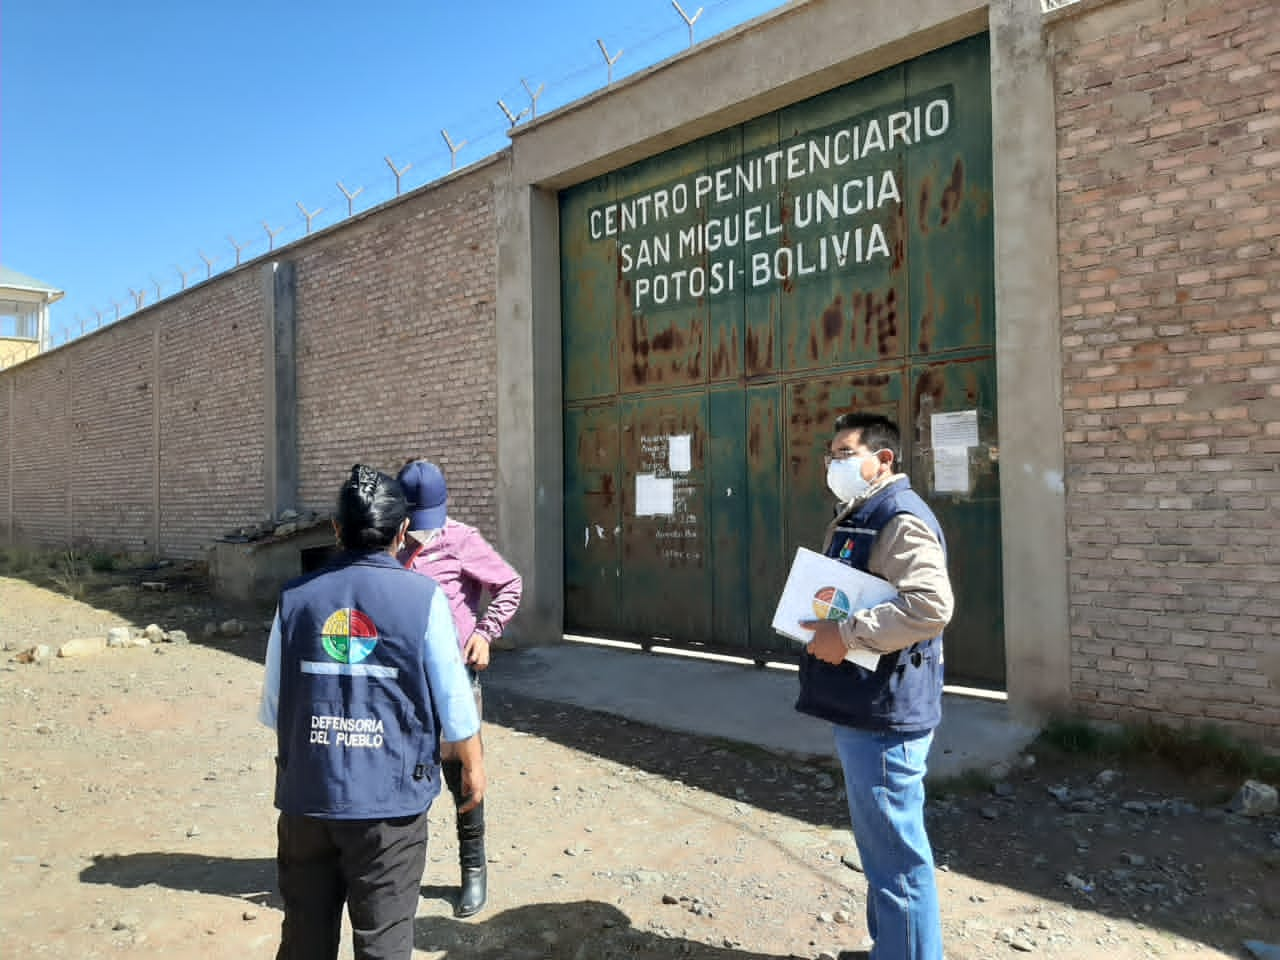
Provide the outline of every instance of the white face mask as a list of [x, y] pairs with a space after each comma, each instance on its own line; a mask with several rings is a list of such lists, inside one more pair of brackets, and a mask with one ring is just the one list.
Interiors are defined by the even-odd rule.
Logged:
[[827, 469], [827, 484], [834, 496], [844, 504], [863, 496], [872, 485], [862, 475], [862, 465], [867, 456], [832, 461]]

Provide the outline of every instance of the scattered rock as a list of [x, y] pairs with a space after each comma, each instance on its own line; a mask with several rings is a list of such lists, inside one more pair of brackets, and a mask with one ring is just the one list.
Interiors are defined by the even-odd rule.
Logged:
[[300, 518], [300, 514], [295, 509], [285, 509], [279, 514], [278, 519], [281, 523], [298, 520]]
[[1126, 801], [1122, 804], [1122, 808], [1129, 812], [1137, 814], [1145, 814], [1149, 812], [1149, 805], [1142, 801], [1130, 800], [1132, 801]]
[[186, 836], [189, 838], [193, 838], [199, 836], [201, 832], [197, 825], [192, 825], [186, 832]]
[[150, 643], [159, 643], [164, 641], [166, 636], [165, 631], [158, 625], [153, 623], [148, 625], [143, 631], [143, 635]]
[[679, 903], [679, 898], [669, 893], [664, 893], [662, 896], [662, 903], [668, 905], [674, 905]]
[[829, 912], [820, 912], [817, 918], [822, 924], [830, 924], [834, 922], [834, 915]]
[[242, 914], [242, 919], [245, 921], [252, 921], [257, 919], [258, 913], [253, 910], [245, 910]]
[[158, 581], [142, 581], [140, 584], [141, 589], [154, 592], [167, 592], [169, 587], [168, 582]]
[[222, 636], [229, 637], [234, 637], [242, 635], [245, 631], [245, 625], [240, 621], [234, 618], [222, 622], [217, 629]]
[[999, 811], [994, 807], [988, 805], [981, 807], [979, 812], [984, 819], [991, 820], [996, 820], [999, 816]]
[[1250, 780], [1245, 782], [1230, 803], [1229, 810], [1247, 817], [1254, 817], [1274, 813], [1280, 805], [1276, 788], [1258, 781]]
[[210, 621], [205, 623], [202, 629], [202, 637], [209, 638], [215, 637], [219, 631], [218, 623]]
[[991, 789], [993, 794], [1001, 798], [1010, 798], [1014, 796], [1016, 791], [1012, 784], [1005, 782], [999, 782], [992, 785]]
[[1067, 873], [1064, 878], [1064, 884], [1074, 891], [1082, 893], [1091, 893], [1093, 889], [1093, 885], [1072, 873]]
[[115, 648], [126, 647], [132, 642], [132, 631], [127, 627], [113, 627], [108, 631], [107, 638], [107, 646]]
[[53, 649], [48, 644], [39, 644], [22, 651], [12, 658], [16, 663], [33, 664], [42, 664], [48, 662], [53, 656]]
[[1110, 786], [1120, 777], [1119, 773], [1113, 770], [1107, 769], [1100, 772], [1095, 779], [1095, 784], [1102, 789]]
[[141, 919], [137, 914], [131, 913], [121, 914], [113, 923], [111, 928], [115, 931], [131, 931], [137, 928], [141, 923]]
[[1011, 765], [1005, 762], [997, 762], [988, 768], [988, 776], [994, 781], [1003, 781], [1007, 779], [1011, 772]]
[[40, 723], [35, 726], [35, 732], [38, 734], [47, 735], [53, 732], [51, 727], [46, 723]]
[[851, 915], [848, 910], [841, 909], [834, 912], [833, 916], [836, 923], [843, 924], [849, 924], [852, 919]]
[[91, 656], [104, 652], [108, 645], [108, 639], [104, 637], [93, 637], [91, 638], [78, 638], [66, 642], [59, 647], [58, 656], [64, 658]]
[[1146, 865], [1146, 860], [1145, 856], [1129, 852], [1125, 852], [1121, 854], [1121, 859], [1131, 866], [1140, 867]]
[[165, 638], [169, 643], [178, 644], [189, 644], [188, 634], [182, 630], [172, 630], [165, 633]]
[[132, 647], [139, 648], [150, 646], [152, 642], [146, 635], [138, 635], [132, 639], [129, 645]]
[[1056, 799], [1060, 803], [1065, 804], [1070, 800], [1071, 796], [1070, 787], [1065, 786], [1051, 786], [1047, 788], [1048, 793]]
[[286, 522], [275, 527], [272, 534], [277, 537], [284, 537], [289, 536], [297, 532], [299, 528], [299, 524], [295, 522]]
[[831, 775], [824, 773], [820, 773], [815, 779], [816, 786], [820, 789], [827, 790], [834, 788], [835, 784], [835, 780]]

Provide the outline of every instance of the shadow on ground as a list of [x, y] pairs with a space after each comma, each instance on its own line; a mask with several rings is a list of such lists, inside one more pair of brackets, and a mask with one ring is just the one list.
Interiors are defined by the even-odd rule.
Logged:
[[[518, 907], [465, 923], [448, 917], [419, 917], [415, 922], [415, 947], [429, 951], [444, 951], [445, 960], [587, 960], [685, 958], [696, 960], [783, 960], [794, 955], [764, 954], [735, 948], [732, 944], [718, 946], [632, 927], [628, 916], [612, 905], [590, 900], [565, 903], [545, 903]], [[865, 959], [866, 953], [845, 953], [841, 960]]]
[[[1252, 820], [1216, 814], [1236, 784], [1212, 772], [1189, 778], [1158, 764], [1135, 763], [1113, 767], [1117, 777], [1109, 790], [1095, 783], [1102, 762], [1040, 747], [1034, 767], [1012, 772], [997, 796], [983, 778], [932, 786], [927, 810], [928, 824], [945, 891], [947, 870], [1075, 909], [1158, 928], [1229, 951], [1238, 951], [1242, 939], [1280, 940], [1280, 849], [1270, 835], [1280, 829], [1276, 816]], [[839, 763], [786, 757], [744, 744], [673, 733], [569, 705], [533, 699], [506, 691], [485, 689], [485, 723], [493, 723], [673, 781], [815, 825], [836, 827], [834, 855], [852, 853]], [[1063, 804], [1049, 791], [1065, 789], [1078, 800]]]
[[264, 906], [282, 908], [282, 903], [277, 890], [275, 860], [267, 858], [239, 859], [170, 852], [146, 852], [129, 854], [100, 856], [80, 873], [81, 882], [131, 888], [153, 885], [169, 889], [231, 897]]

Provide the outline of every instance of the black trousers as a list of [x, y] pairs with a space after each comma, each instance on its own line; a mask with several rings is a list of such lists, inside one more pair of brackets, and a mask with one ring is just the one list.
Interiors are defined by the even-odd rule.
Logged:
[[284, 904], [282, 939], [276, 960], [336, 960], [340, 944], [342, 906], [346, 903], [352, 926], [354, 955], [359, 960], [409, 960], [413, 950], [413, 925], [425, 863], [428, 834], [428, 813], [391, 820], [325, 820], [281, 813], [278, 822], [278, 881]]

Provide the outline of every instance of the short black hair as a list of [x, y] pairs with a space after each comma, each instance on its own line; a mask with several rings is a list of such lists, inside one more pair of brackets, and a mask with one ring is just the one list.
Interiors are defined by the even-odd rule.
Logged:
[[889, 449], [893, 454], [892, 471], [899, 472], [901, 463], [901, 433], [896, 423], [883, 415], [855, 412], [841, 414], [835, 421], [833, 432], [838, 433], [849, 430], [858, 430], [860, 442], [871, 450]]
[[371, 551], [384, 550], [392, 544], [399, 529], [408, 514], [408, 506], [402, 489], [397, 481], [387, 474], [362, 464], [352, 466], [348, 479], [339, 490], [337, 516], [342, 544], [346, 549]]

